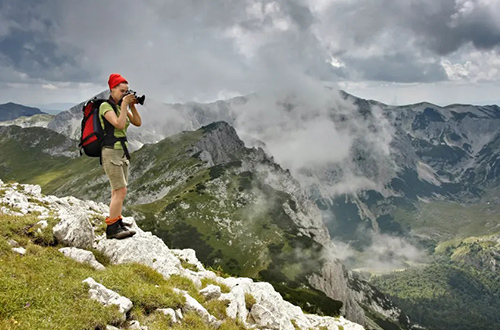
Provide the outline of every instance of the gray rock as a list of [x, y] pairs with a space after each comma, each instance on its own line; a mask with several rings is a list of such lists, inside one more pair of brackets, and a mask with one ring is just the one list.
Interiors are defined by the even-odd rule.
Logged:
[[213, 285], [208, 285], [208, 286], [198, 292], [207, 300], [218, 299], [221, 295], [221, 289], [219, 286]]
[[148, 327], [146, 326], [141, 326], [139, 322], [136, 320], [132, 320], [129, 325], [128, 328], [128, 329], [135, 330], [148, 330]]
[[161, 239], [153, 235], [149, 232], [144, 232], [134, 225], [133, 229], [137, 231], [133, 237], [121, 240], [103, 238], [95, 242], [94, 247], [108, 257], [112, 263], [116, 264], [127, 263], [139, 263], [151, 267], [167, 278], [174, 274], [182, 274], [183, 269], [179, 260], [170, 250]]
[[175, 289], [173, 290], [177, 292], [183, 294], [186, 300], [185, 304], [182, 308], [182, 312], [184, 313], [192, 311], [199, 315], [206, 323], [213, 325], [217, 324], [217, 319], [212, 315], [195, 299], [186, 292], [181, 290]]
[[177, 257], [180, 259], [185, 261], [190, 264], [194, 265], [197, 269], [199, 271], [205, 271], [205, 269], [200, 261], [197, 259], [195, 250], [191, 249], [181, 249], [183, 250], [177, 249], [171, 249], [170, 251]]
[[59, 251], [63, 253], [66, 256], [79, 262], [88, 264], [97, 270], [104, 270], [105, 268], [102, 264], [97, 261], [93, 253], [89, 251], [76, 248], [72, 247], [67, 247], [63, 248], [60, 248]]
[[177, 318], [179, 321], [183, 319], [183, 317], [182, 310], [180, 309], [176, 309], [175, 311]]
[[250, 315], [254, 321], [256, 325], [260, 327], [264, 327], [273, 330], [280, 330], [280, 324], [277, 320], [275, 316], [265, 307], [258, 304], [254, 304], [250, 312]]
[[11, 247], [19, 247], [19, 243], [16, 241], [12, 239], [10, 239], [9, 238], [8, 243]]
[[205, 154], [203, 157], [215, 165], [231, 162], [234, 158], [234, 154], [239, 152], [244, 148], [244, 144], [238, 136], [234, 128], [225, 122], [215, 122], [204, 127], [206, 133], [203, 136], [195, 145], [195, 152], [206, 151], [210, 156]]
[[60, 216], [61, 220], [53, 229], [54, 235], [59, 242], [69, 246], [81, 248], [87, 248], [92, 247], [94, 239], [94, 230], [87, 217], [83, 212], [77, 212], [71, 213], [66, 210], [60, 210]]
[[24, 255], [26, 254], [26, 249], [22, 247], [18, 247], [16, 248], [12, 248], [11, 250], [19, 254]]
[[355, 300], [348, 286], [347, 272], [344, 268], [338, 261], [330, 260], [324, 262], [322, 268], [316, 273], [314, 273], [308, 277], [308, 281], [312, 287], [325, 293], [329, 297], [335, 300], [342, 301], [344, 304], [342, 308], [342, 313], [350, 320], [360, 324], [364, 324], [365, 318], [365, 314], [363, 310]]
[[98, 283], [90, 277], [81, 282], [89, 285], [89, 292], [91, 299], [97, 300], [97, 301], [106, 306], [113, 305], [117, 305], [120, 311], [123, 315], [123, 320], [127, 319], [126, 318], [126, 313], [133, 307], [133, 303], [128, 298], [124, 297], [113, 291], [103, 286], [102, 284]]
[[39, 228], [36, 230], [40, 233], [45, 229], [48, 227], [48, 222], [46, 220], [42, 220], [38, 222], [37, 223], [37, 224]]
[[175, 312], [172, 308], [168, 308], [166, 309], [157, 309], [157, 312], [163, 313], [165, 315], [170, 316], [171, 320], [171, 323], [176, 323], [180, 322], [180, 319], [178, 319], [178, 314], [177, 316], [176, 310]]

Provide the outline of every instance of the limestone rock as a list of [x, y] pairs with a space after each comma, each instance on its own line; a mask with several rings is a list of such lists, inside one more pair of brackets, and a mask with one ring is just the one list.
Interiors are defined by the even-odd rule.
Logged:
[[199, 271], [205, 271], [205, 269], [202, 264], [196, 257], [196, 252], [192, 249], [185, 249], [181, 250], [177, 249], [171, 249], [170, 251], [177, 257], [180, 259], [185, 261], [190, 264], [194, 265], [197, 269]]
[[208, 286], [198, 292], [208, 301], [209, 300], [210, 300], [219, 298], [221, 294], [221, 289], [219, 286], [213, 285], [208, 285]]
[[94, 239], [94, 230], [87, 217], [83, 212], [76, 211], [71, 213], [63, 208], [60, 212], [61, 221], [53, 228], [54, 235], [59, 242], [69, 246], [81, 248], [88, 248], [92, 246]]
[[254, 304], [250, 312], [250, 315], [254, 321], [256, 325], [267, 328], [273, 330], [280, 330], [280, 324], [272, 313], [266, 308], [258, 304]]
[[132, 237], [121, 240], [113, 239], [107, 239], [103, 238], [95, 242], [94, 247], [108, 257], [112, 263], [116, 264], [127, 263], [138, 263], [146, 265], [154, 269], [167, 278], [174, 274], [182, 274], [182, 268], [179, 260], [164, 243], [161, 239], [153, 235], [149, 232], [145, 232], [136, 226], [132, 227], [137, 233]]
[[172, 323], [176, 323], [180, 322], [180, 318], [179, 320], [177, 313], [171, 308], [168, 308], [164, 309], [157, 309], [157, 312], [163, 313], [165, 315], [170, 316], [171, 320]]
[[8, 243], [11, 247], [19, 247], [19, 243], [16, 241], [12, 239], [10, 239], [9, 238]]
[[146, 326], [141, 326], [139, 322], [136, 320], [132, 320], [134, 321], [130, 321], [130, 323], [127, 329], [136, 330], [148, 330], [148, 327]]
[[197, 314], [206, 322], [212, 325], [216, 325], [218, 320], [207, 311], [197, 300], [192, 297], [186, 292], [181, 290], [175, 289], [173, 290], [177, 292], [183, 294], [186, 300], [185, 304], [182, 308], [182, 312], [185, 313], [191, 311], [195, 312]]
[[66, 247], [64, 248], [60, 248], [59, 251], [63, 253], [66, 256], [77, 261], [77, 262], [86, 263], [93, 267], [94, 269], [99, 270], [104, 270], [105, 268], [102, 264], [97, 261], [93, 253], [89, 251], [76, 248], [72, 247]]
[[106, 330], [121, 330], [119, 328], [109, 325], [107, 325], [106, 328]]
[[26, 251], [26, 249], [22, 247], [15, 247], [17, 248], [12, 248], [11, 250], [19, 254], [24, 255], [25, 255]]
[[89, 285], [89, 293], [91, 298], [96, 300], [106, 306], [113, 305], [117, 305], [121, 314], [122, 312], [124, 321], [126, 317], [125, 315], [133, 306], [133, 304], [128, 298], [124, 297], [113, 291], [107, 288], [101, 284], [89, 277], [82, 282]]

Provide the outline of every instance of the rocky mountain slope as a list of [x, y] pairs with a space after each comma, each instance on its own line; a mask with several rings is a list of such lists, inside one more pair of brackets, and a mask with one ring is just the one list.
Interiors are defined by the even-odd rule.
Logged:
[[[163, 104], [149, 99], [143, 110], [144, 125], [139, 129], [130, 129], [134, 148], [138, 148], [144, 143], [155, 143], [170, 135], [186, 130], [193, 130], [222, 119], [234, 127], [247, 146], [258, 146], [277, 158], [277, 163], [289, 169], [310, 198], [321, 208], [331, 236], [361, 249], [369, 247], [374, 232], [402, 236], [414, 235], [415, 231], [409, 223], [421, 213], [422, 209], [441, 201], [466, 204], [484, 205], [488, 202], [498, 204], [500, 200], [495, 192], [499, 185], [499, 173], [500, 107], [494, 106], [453, 105], [442, 107], [427, 103], [404, 106], [391, 106], [358, 98], [343, 92], [325, 89], [324, 91], [315, 91], [317, 100], [312, 100], [310, 94], [302, 93], [278, 95], [256, 94], [208, 104], [191, 103], [183, 104]], [[48, 127], [72, 138], [76, 137], [81, 116], [81, 104], [57, 117]], [[449, 234], [436, 231], [431, 233], [431, 241], [438, 242], [450, 239]], [[320, 136], [311, 135], [313, 131], [323, 132]], [[423, 235], [420, 240], [429, 240], [429, 235]], [[276, 131], [276, 127], [281, 127], [283, 131]], [[312, 138], [309, 144], [303, 142]], [[335, 139], [345, 141], [340, 144]]]
[[[62, 276], [92, 275], [105, 281], [106, 274], [112, 271], [113, 265], [124, 265], [122, 272], [138, 269], [142, 272], [142, 282], [153, 281], [157, 290], [166, 290], [167, 283], [174, 286], [168, 290], [177, 298], [162, 304], [154, 293], [144, 297], [137, 296], [132, 300], [106, 287], [91, 277], [80, 277], [80, 291], [86, 287], [88, 299], [74, 291], [73, 296], [83, 304], [92, 299], [103, 305], [93, 304], [92, 308], [105, 310], [105, 306], [117, 306], [111, 316], [103, 314], [92, 321], [81, 317], [81, 322], [96, 322], [82, 327], [103, 329], [102, 322], [112, 322], [106, 329], [126, 328], [148, 329], [148, 325], [155, 329], [164, 328], [170, 324], [177, 329], [191, 328], [194, 314], [200, 321], [197, 329], [219, 328], [224, 329], [244, 329], [248, 327], [259, 329], [364, 329], [340, 317], [323, 317], [311, 314], [304, 314], [301, 309], [283, 300], [270, 284], [263, 282], [255, 282], [248, 278], [221, 277], [204, 267], [197, 259], [193, 250], [179, 250], [169, 249], [162, 240], [148, 232], [142, 231], [131, 217], [123, 219], [138, 232], [134, 237], [124, 240], [106, 240], [103, 231], [103, 221], [108, 207], [101, 203], [79, 200], [73, 197], [59, 197], [42, 195], [39, 186], [12, 183], [6, 184], [0, 181], [0, 257], [2, 268], [15, 262], [16, 266], [3, 269], [0, 279], [11, 281], [6, 291], [0, 292], [0, 297], [10, 296], [9, 300], [20, 299], [23, 304], [0, 309], [0, 324], [26, 327], [31, 322], [37, 325], [37, 329], [72, 329], [68, 322], [79, 322], [70, 317], [76, 312], [76, 308], [61, 319], [57, 318], [47, 320], [44, 316], [44, 304], [40, 304], [35, 298], [49, 283], [47, 278], [36, 284], [37, 288], [21, 297], [17, 296], [17, 287], [23, 283], [16, 283], [16, 272], [22, 271], [20, 265], [31, 262], [32, 257], [38, 257], [38, 263], [46, 263], [43, 272], [62, 263], [63, 255], [89, 266], [82, 267], [74, 262], [74, 269], [86, 269], [77, 274], [58, 269]], [[124, 287], [116, 284], [116, 279], [108, 284], [127, 292], [128, 285], [133, 286], [133, 281]], [[95, 255], [108, 261], [108, 266], [104, 266], [96, 260]], [[49, 315], [57, 316], [60, 310], [51, 309]], [[87, 310], [84, 314], [93, 315], [96, 310]], [[58, 292], [53, 292], [53, 298], [60, 299]], [[66, 310], [65, 305], [56, 305], [59, 309]], [[65, 287], [61, 285], [58, 291], [65, 291]], [[150, 290], [145, 283], [142, 290]], [[157, 319], [162, 313], [168, 317]], [[208, 312], [218, 312], [217, 317]], [[28, 319], [25, 315], [32, 315], [33, 319]], [[58, 256], [54, 249], [61, 251]]]
[[11, 126], [13, 125], [23, 127], [47, 127], [52, 120], [53, 116], [48, 114], [38, 114], [30, 116], [22, 116], [12, 120], [0, 121], [0, 126]]
[[[200, 259], [231, 271], [249, 272], [249, 276], [269, 276], [282, 280], [279, 270], [286, 270], [288, 284], [304, 276], [290, 266], [298, 260], [305, 261], [311, 254], [291, 255], [290, 235], [301, 233], [309, 242], [299, 244], [314, 252], [312, 242], [322, 244], [317, 235], [347, 242], [350, 251], [341, 251], [342, 244], [327, 252], [322, 264], [328, 263], [328, 257], [343, 257], [350, 267], [367, 267], [364, 263], [389, 265], [384, 271], [408, 267], [425, 248], [432, 254], [436, 246], [451, 239], [491, 234], [500, 231], [498, 154], [500, 109], [496, 106], [453, 105], [442, 107], [426, 103], [397, 107], [360, 99], [347, 94], [331, 91], [319, 95], [324, 102], [319, 105], [299, 95], [253, 95], [207, 104], [192, 103], [171, 105], [149, 102], [142, 113], [145, 125], [138, 130], [130, 130], [139, 149], [134, 155], [131, 190], [141, 193], [129, 196], [128, 211], [133, 213], [138, 221], [171, 244], [182, 246], [187, 241], [197, 247]], [[75, 160], [75, 166], [57, 167], [57, 171], [38, 176], [37, 180], [45, 180], [44, 189], [59, 194], [68, 194], [106, 201], [108, 197], [105, 176], [93, 170], [91, 161]], [[263, 218], [275, 219], [272, 229], [262, 227], [258, 237], [284, 237], [279, 243], [264, 249], [265, 266], [245, 262], [234, 250], [242, 247], [258, 252], [260, 240], [242, 237], [246, 229], [258, 229]], [[260, 147], [268, 152], [239, 152], [239, 143], [224, 129], [224, 140], [217, 134], [207, 135], [204, 143], [196, 144], [200, 137], [181, 131], [195, 129], [219, 120], [227, 120], [248, 146]], [[343, 302], [339, 288], [329, 289], [327, 283], [348, 283], [351, 275], [337, 267], [335, 272], [320, 270], [321, 276], [343, 277], [342, 282], [314, 280], [314, 276], [308, 277], [307, 284]], [[367, 286], [351, 283], [349, 296], [371, 291]], [[301, 212], [307, 216], [300, 218], [290, 199], [299, 211], [306, 205], [316, 204], [320, 210]], [[366, 297], [356, 297], [356, 304], [364, 307], [376, 300], [372, 294], [367, 303]], [[57, 126], [71, 131], [72, 124], [61, 116]], [[328, 228], [309, 230], [320, 221], [306, 222], [320, 217]], [[81, 119], [81, 105], [69, 117]], [[178, 132], [172, 140], [162, 138]], [[272, 170], [280, 162], [278, 175]], [[293, 224], [292, 231], [287, 231], [287, 224]], [[283, 190], [294, 198], [278, 193]], [[258, 205], [256, 213], [249, 205]], [[239, 239], [228, 240], [234, 233]], [[276, 162], [265, 154], [276, 156]], [[243, 215], [236, 211], [241, 208], [245, 210]], [[199, 221], [200, 217], [215, 221]], [[322, 134], [309, 136], [310, 131]], [[262, 163], [256, 166], [252, 159]]]
[[[354, 299], [349, 283], [350, 274], [334, 257], [332, 251], [336, 248], [331, 242], [316, 205], [308, 200], [301, 192], [300, 186], [289, 173], [276, 164], [260, 149], [246, 149], [234, 129], [226, 123], [218, 122], [193, 132], [183, 132], [152, 145], [146, 145], [133, 154], [127, 209], [145, 230], [150, 230], [171, 246], [178, 248], [193, 247], [203, 262], [214, 267], [220, 267], [229, 273], [247, 276], [272, 282], [280, 292], [290, 300], [306, 309], [334, 315], [340, 312], [350, 319], [377, 327], [376, 323], [365, 317], [365, 311]], [[45, 163], [44, 168], [33, 166], [38, 172], [28, 172], [31, 177], [24, 176], [25, 181], [39, 183], [45, 191], [59, 195], [74, 195], [80, 198], [105, 201], [109, 198], [109, 187], [105, 176], [96, 159], [82, 157], [74, 159], [54, 158], [39, 151], [32, 153], [39, 163]], [[378, 313], [376, 317], [394, 322], [405, 328], [411, 327], [404, 314], [373, 288], [372, 295], [359, 292], [369, 304], [363, 304], [369, 308], [383, 304], [375, 309], [387, 311], [386, 315]], [[8, 154], [26, 147], [28, 140], [16, 135], [14, 140], [4, 139], [0, 144], [0, 150]], [[16, 173], [16, 161], [6, 157], [2, 162], [2, 179], [11, 180], [25, 172]], [[45, 130], [49, 136], [54, 134], [63, 138], [60, 143], [64, 146], [64, 136]], [[9, 127], [14, 131], [23, 129], [16, 127]], [[36, 128], [25, 129], [27, 134]]]

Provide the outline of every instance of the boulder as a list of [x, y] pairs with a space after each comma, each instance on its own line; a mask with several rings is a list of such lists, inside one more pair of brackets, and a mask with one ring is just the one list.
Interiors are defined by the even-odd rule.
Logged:
[[97, 270], [104, 270], [105, 268], [102, 264], [97, 261], [93, 253], [89, 251], [80, 249], [78, 248], [70, 247], [66, 247], [64, 248], [60, 248], [59, 251], [63, 253], [66, 256], [78, 262], [88, 264]]
[[126, 313], [133, 307], [133, 303], [128, 298], [124, 297], [113, 291], [98, 283], [93, 279], [89, 277], [82, 282], [89, 285], [89, 292], [91, 299], [96, 300], [106, 306], [113, 305], [117, 305], [119, 309], [120, 313], [123, 313], [123, 320], [127, 319], [126, 318]]

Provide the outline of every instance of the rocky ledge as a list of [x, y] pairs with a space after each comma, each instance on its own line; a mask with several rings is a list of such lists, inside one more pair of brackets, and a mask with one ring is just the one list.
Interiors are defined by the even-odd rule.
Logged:
[[[106, 268], [97, 261], [89, 248], [96, 249], [109, 258], [112, 264], [138, 263], [151, 267], [167, 279], [174, 274], [188, 278], [200, 289], [200, 294], [206, 301], [199, 302], [184, 291], [176, 290], [186, 298], [183, 307], [176, 310], [165, 308], [157, 311], [170, 316], [171, 322], [182, 322], [184, 313], [195, 312], [207, 323], [217, 329], [221, 321], [207, 311], [203, 303], [215, 299], [229, 302], [225, 313], [228, 318], [237, 319], [248, 328], [259, 329], [293, 330], [298, 329], [343, 329], [362, 330], [362, 326], [340, 317], [327, 317], [304, 313], [300, 308], [284, 300], [271, 284], [263, 282], [256, 282], [248, 278], [221, 277], [203, 266], [196, 257], [193, 249], [176, 250], [168, 248], [162, 240], [148, 232], [141, 231], [132, 217], [124, 217], [124, 222], [128, 223], [137, 232], [135, 236], [124, 240], [107, 240], [103, 231], [103, 220], [109, 208], [104, 204], [67, 197], [62, 198], [42, 195], [40, 186], [14, 183], [5, 183], [0, 180], [0, 213], [16, 215], [36, 214], [40, 220], [36, 230], [49, 230], [45, 220], [55, 218], [57, 223], [53, 228], [53, 234], [59, 244], [65, 246], [59, 249], [65, 256], [90, 265], [99, 271]], [[88, 287], [90, 297], [105, 305], [117, 305], [123, 316], [123, 322], [127, 319], [127, 313], [133, 306], [133, 301], [105, 287], [91, 278], [82, 279], [82, 284]], [[135, 321], [127, 322], [127, 328], [148, 329]], [[210, 285], [202, 289], [201, 279], [208, 279], [221, 285]], [[22, 246], [12, 241], [13, 253], [22, 253]], [[248, 295], [253, 296], [252, 307], [248, 306]], [[221, 286], [229, 288], [229, 292], [221, 293]], [[109, 325], [107, 329], [117, 329]]]

